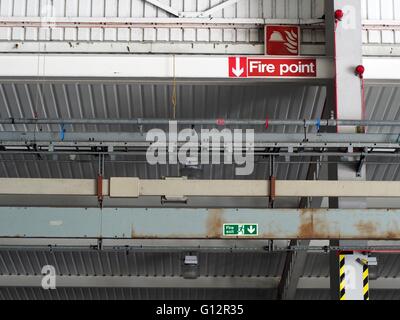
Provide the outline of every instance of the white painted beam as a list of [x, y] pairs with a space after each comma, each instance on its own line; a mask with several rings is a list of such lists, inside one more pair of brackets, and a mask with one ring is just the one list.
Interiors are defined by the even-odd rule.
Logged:
[[[0, 55], [0, 77], [10, 77], [14, 78], [35, 77], [39, 76], [51, 78], [55, 77], [64, 78], [112, 78], [117, 79], [132, 78], [149, 79], [172, 78], [174, 74], [173, 69], [173, 55], [150, 55], [86, 54], [34, 54], [12, 54]], [[228, 56], [204, 55], [177, 55], [176, 60], [176, 78], [187, 79], [224, 79], [228, 81], [234, 81], [238, 79], [229, 79]], [[366, 70], [365, 79], [370, 80], [400, 80], [400, 75], [398, 71], [400, 67], [400, 58], [392, 58], [388, 59], [367, 57], [363, 59]], [[333, 77], [332, 59], [322, 57], [316, 57], [317, 63], [317, 76], [306, 80], [327, 80]], [[300, 78], [291, 78], [284, 81], [305, 81]], [[282, 81], [278, 78], [263, 79], [273, 81]], [[250, 81], [255, 79], [241, 80], [242, 81]]]
[[363, 58], [363, 64], [365, 67], [365, 79], [370, 81], [373, 80], [379, 80], [383, 81], [388, 80], [395, 80], [400, 81], [400, 58], [378, 57]]
[[[173, 62], [174, 56], [170, 55], [120, 55], [104, 54], [100, 55], [80, 54], [9, 54], [0, 56], [0, 77], [35, 77], [88, 78], [144, 78], [148, 79], [155, 78], [170, 78], [174, 77]], [[229, 80], [229, 65], [227, 56], [194, 55], [177, 55], [175, 59], [175, 74], [176, 78], [193, 79], [209, 78], [216, 79], [224, 79]], [[316, 57], [317, 68], [317, 74], [315, 78], [307, 78], [307, 80], [323, 80], [332, 78], [332, 59], [321, 57]], [[294, 81], [304, 79], [293, 77], [284, 81]], [[282, 80], [275, 78], [267, 80], [273, 81]]]
[[[178, 179], [152, 180], [133, 178], [120, 178], [114, 177], [109, 180], [105, 179], [103, 183], [103, 195], [119, 198], [135, 198], [141, 196], [159, 196], [180, 197], [184, 196], [241, 197], [269, 197], [269, 180], [194, 180]], [[277, 180], [276, 185], [276, 197], [400, 197], [400, 181], [333, 181], [287, 180]], [[0, 195], [35, 195], [96, 196], [96, 179], [41, 179], [19, 178], [0, 178]]]

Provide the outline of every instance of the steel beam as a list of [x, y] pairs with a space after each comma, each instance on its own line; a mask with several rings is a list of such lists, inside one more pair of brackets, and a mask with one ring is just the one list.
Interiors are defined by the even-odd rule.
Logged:
[[[171, 79], [175, 77], [182, 80], [194, 79], [198, 81], [223, 80], [232, 83], [240, 83], [235, 79], [229, 79], [228, 56], [194, 55], [142, 55], [103, 54], [99, 55], [93, 54], [46, 54], [45, 58], [42, 54], [24, 54], [20, 53], [14, 54], [0, 55], [0, 78], [14, 79], [32, 77], [41, 77], [45, 79], [85, 79], [89, 78], [100, 79], [139, 79], [158, 80], [164, 78]], [[306, 79], [311, 83], [323, 83], [327, 79], [332, 79], [332, 60], [325, 57], [316, 57], [317, 67], [317, 77]], [[300, 77], [287, 79], [257, 79], [261, 81], [299, 82], [304, 83], [305, 79]], [[252, 80], [246, 79], [246, 83]]]
[[[195, 17], [52, 17], [51, 21], [43, 21], [43, 17], [33, 16], [20, 17], [10, 16], [2, 16], [0, 20], [1, 27], [44, 27], [61, 28], [65, 27], [86, 28], [103, 28], [107, 27], [122, 28], [173, 28], [177, 27], [182, 28], [233, 28], [234, 25], [240, 28], [263, 28], [265, 24], [277, 24], [300, 25], [304, 28], [309, 28], [314, 29], [319, 28], [323, 28], [324, 19], [300, 18], [286, 18], [281, 19], [277, 18], [240, 18], [214, 17], [211, 19], [208, 17], [201, 18]], [[397, 26], [396, 21], [388, 20], [374, 23], [374, 29], [393, 28]], [[368, 25], [368, 19], [362, 22], [368, 27], [373, 27]], [[160, 0], [149, 0], [155, 2], [160, 3]], [[175, 15], [177, 11], [170, 12]], [[197, 12], [190, 12], [191, 15]], [[168, 9], [169, 5], [164, 7]]]
[[[295, 299], [297, 289], [300, 278], [303, 272], [307, 257], [307, 251], [305, 250], [303, 251], [296, 251], [288, 252], [286, 258], [284, 270], [278, 288], [278, 298], [280, 299], [291, 300]], [[299, 241], [293, 240], [290, 244], [295, 244], [301, 246], [308, 246], [310, 242], [309, 240], [303, 240]]]
[[[266, 124], [266, 119], [237, 119], [193, 118], [179, 119], [173, 120], [165, 118], [132, 118], [128, 119], [116, 118], [43, 118], [17, 118], [12, 117], [0, 119], [0, 124], [8, 124], [12, 125], [23, 124], [32, 124], [36, 125], [45, 124], [68, 125], [80, 124], [83, 125], [136, 125], [134, 126], [147, 125], [157, 126], [160, 125], [200, 125], [221, 126], [220, 121], [223, 120], [223, 126], [247, 126], [265, 128]], [[351, 119], [304, 119], [300, 120], [288, 119], [270, 119], [268, 122], [268, 127], [281, 126], [297, 126], [309, 128], [333, 127], [342, 126], [348, 126], [352, 127], [357, 126], [400, 127], [400, 120], [373, 120]], [[175, 129], [173, 126], [171, 129]]]
[[[224, 28], [231, 28], [235, 27], [244, 28], [263, 28], [265, 24], [295, 25], [299, 25], [303, 28], [316, 30], [325, 28], [325, 19], [300, 18], [242, 18], [214, 17], [210, 20], [208, 16], [203, 18], [195, 17], [52, 17], [51, 21], [44, 21], [42, 17], [34, 16], [21, 17], [9, 16], [1, 16], [0, 23], [2, 27], [23, 27], [78, 28], [103, 28], [107, 27], [122, 28], [171, 28], [175, 27], [186, 28]], [[394, 20], [382, 19], [378, 20], [362, 19], [362, 26], [364, 30], [396, 30], [400, 29], [400, 24], [398, 20]], [[159, 0], [144, 0], [148, 2], [154, 2], [158, 8], [170, 10], [173, 15], [177, 16], [179, 11], [162, 4]], [[186, 12], [191, 15], [202, 13], [200, 12]], [[226, 6], [226, 3], [222, 3], [212, 8], [214, 8], [222, 4]], [[236, 2], [239, 0], [229, 0]], [[222, 9], [221, 5], [218, 9]], [[231, 1], [230, 5], [234, 4]]]
[[[181, 277], [161, 276], [96, 276], [92, 276], [56, 275], [56, 288], [66, 288], [70, 287], [81, 288], [105, 288], [109, 287], [114, 288], [219, 288], [226, 289], [237, 288], [244, 289], [248, 288], [255, 289], [275, 289], [280, 278], [268, 277], [207, 277], [203, 276], [195, 279], [186, 279]], [[0, 275], [0, 287], [41, 287], [43, 276], [25, 275]]]
[[[59, 132], [35, 132], [4, 131], [0, 133], [0, 145], [5, 146], [28, 146], [34, 144], [38, 147], [52, 145], [55, 147], [60, 146], [70, 147], [91, 146], [103, 146], [128, 147], [132, 146], [145, 147], [151, 145], [153, 141], [146, 141], [146, 134], [138, 132], [65, 132], [63, 141], [59, 136]], [[359, 148], [365, 147], [370, 148], [382, 148], [387, 149], [400, 147], [399, 134], [391, 134], [379, 133], [375, 134], [323, 133], [307, 133], [305, 142], [305, 135], [301, 133], [287, 133], [283, 134], [269, 133], [255, 133], [254, 142], [255, 147], [278, 147], [282, 148], [287, 147], [316, 148], [344, 148], [348, 147]], [[177, 144], [181, 145], [188, 142], [182, 138], [177, 140]], [[220, 134], [211, 134], [211, 137], [216, 137], [220, 138]], [[208, 144], [205, 142], [200, 142], [204, 145]], [[166, 142], [170, 141], [167, 136]]]
[[[112, 252], [148, 252], [202, 252], [225, 253], [237, 252], [248, 253], [267, 253], [272, 251], [272, 245], [275, 250], [284, 250], [287, 246], [287, 240], [277, 240], [272, 243], [271, 241], [252, 239], [101, 239], [101, 247], [103, 251]], [[0, 250], [25, 250], [29, 249], [34, 250], [42, 250], [63, 251], [76, 251], [83, 252], [98, 249], [100, 240], [91, 238], [84, 239], [82, 238], [71, 239], [61, 238], [0, 238]]]
[[[362, 119], [362, 108], [361, 81], [355, 73], [355, 68], [362, 63], [362, 41], [361, 4], [359, 0], [344, 0], [339, 2], [332, 0], [325, 0], [325, 9], [327, 54], [334, 58], [335, 70], [335, 93], [336, 119]], [[344, 14], [343, 19], [339, 20], [335, 19], [335, 14], [336, 10], [341, 10]], [[338, 131], [355, 132], [355, 129], [338, 127]]]
[[[196, 279], [185, 279], [181, 277], [171, 277], [151, 276], [147, 277], [139, 276], [90, 276], [84, 275], [80, 276], [70, 275], [56, 275], [56, 288], [67, 288], [71, 287], [80, 288], [209, 288], [232, 289], [276, 289], [280, 279], [279, 277], [240, 277], [236, 276], [232, 277], [200, 277]], [[0, 275], [0, 287], [41, 287], [43, 276], [25, 275]], [[298, 289], [329, 289], [329, 278], [325, 277], [300, 277], [298, 285]], [[400, 279], [396, 278], [379, 278], [370, 282], [370, 286], [372, 290], [397, 290], [400, 286]]]
[[[269, 197], [269, 180], [200, 180], [168, 178], [158, 180], [123, 177], [113, 177], [103, 181], [103, 195], [112, 198], [137, 198], [141, 196], [194, 197]], [[276, 180], [275, 197], [400, 197], [400, 181], [344, 181]], [[27, 196], [31, 195], [54, 196], [97, 196], [97, 179], [68, 179], [0, 178], [0, 195], [22, 195]]]
[[[329, 289], [329, 284], [330, 280], [329, 277], [303, 277], [299, 279], [298, 289]], [[400, 278], [379, 278], [374, 280], [370, 280], [370, 289], [375, 290], [398, 290], [400, 287]]]
[[[173, 57], [169, 55], [97, 54], [46, 54], [46, 57], [38, 53], [27, 54], [23, 53], [9, 54], [0, 56], [0, 78], [17, 80], [40, 76], [43, 80], [58, 79], [85, 79], [89, 78], [98, 79], [129, 80], [133, 79], [159, 81], [166, 79], [170, 80], [174, 76], [173, 63]], [[262, 81], [283, 82], [319, 83], [324, 84], [334, 76], [332, 70], [333, 60], [326, 57], [317, 57], [317, 77], [310, 79], [299, 78], [281, 79], [272, 78], [266, 79], [249, 79], [243, 80], [229, 79], [228, 68], [228, 57], [220, 55], [179, 55], [175, 57], [176, 63], [175, 76], [180, 81], [191, 81], [195, 78], [197, 82], [221, 81], [232, 83], [249, 83]], [[363, 61], [367, 71], [365, 75], [365, 80], [391, 80], [396, 81], [400, 80], [400, 75], [397, 71], [396, 66], [400, 65], [400, 59], [394, 58], [386, 59], [365, 57]]]
[[224, 224], [246, 223], [253, 224], [258, 224], [258, 235], [244, 237], [252, 239], [367, 239], [396, 240], [400, 239], [400, 210], [356, 209], [166, 209], [103, 208], [102, 210], [97, 208], [27, 208], [1, 207], [0, 212], [0, 237], [67, 238], [107, 238], [160, 239], [221, 239], [244, 238], [240, 236], [224, 236], [223, 231]]
[[[56, 41], [33, 41], [29, 42], [16, 40], [14, 41], [0, 42], [0, 52], [5, 53], [32, 53], [36, 52], [47, 53], [80, 53], [103, 54], [109, 53], [120, 54], [130, 54], [133, 52], [143, 54], [153, 53], [154, 54], [169, 54], [173, 52], [177, 54], [190, 54], [194, 52], [201, 54], [224, 55], [263, 55], [265, 49], [263, 43], [256, 44], [217, 42], [170, 42], [120, 42], [100, 41], [102, 42]], [[373, 59], [364, 59], [364, 63], [368, 65], [368, 71], [369, 77], [377, 79], [381, 77], [379, 72], [384, 65], [388, 65], [391, 61], [380, 61], [385, 57], [400, 57], [400, 45], [396, 44], [364, 44], [362, 49], [364, 57], [375, 57], [380, 56], [379, 60], [373, 61]], [[299, 53], [303, 56], [322, 56], [325, 52], [325, 45], [321, 43], [314, 44], [308, 43], [302, 43]], [[386, 69], [384, 79], [390, 79], [397, 76], [394, 70]], [[209, 27], [222, 28], [233, 28], [230, 24], [213, 24]], [[240, 25], [240, 28], [246, 28], [246, 25]], [[207, 24], [202, 24], [201, 27], [206, 27]], [[151, 24], [151, 28], [155, 28], [154, 24]], [[299, 21], [296, 19], [296, 26]], [[368, 83], [372, 82], [368, 79]]]
[[[308, 250], [302, 250], [300, 251], [291, 251], [286, 254], [285, 266], [282, 275], [278, 288], [278, 299], [292, 300], [295, 299], [299, 281], [303, 273], [307, 258]], [[320, 208], [322, 201], [322, 197], [302, 197], [299, 203], [299, 208]], [[317, 180], [324, 176], [324, 172], [321, 172], [319, 163], [310, 164], [307, 174], [307, 180]], [[292, 246], [309, 247], [311, 240], [291, 240], [290, 245]], [[323, 169], [327, 169], [325, 165]]]
[[[335, 108], [335, 118], [339, 120], [348, 119], [354, 119], [365, 120], [366, 114], [364, 96], [362, 91], [364, 86], [364, 77], [367, 75], [360, 75], [355, 72], [357, 66], [367, 63], [362, 58], [362, 35], [361, 4], [359, 0], [344, 0], [340, 1], [329, 0], [325, 0], [326, 34], [327, 45], [326, 46], [328, 56], [333, 56], [335, 68], [334, 86], [328, 86], [328, 96], [335, 97], [328, 103]], [[361, 182], [366, 179], [366, 170], [364, 166], [358, 171], [356, 166], [349, 163], [342, 162], [331, 166], [330, 171], [329, 178], [336, 180], [357, 180]], [[331, 291], [331, 299], [338, 299], [340, 290], [339, 285], [339, 260], [338, 256], [331, 252], [330, 261]], [[330, 207], [347, 208], [357, 208], [361, 209], [366, 208], [366, 197], [355, 198], [347, 197], [346, 198], [338, 197], [334, 202], [332, 198], [330, 202]], [[337, 125], [337, 131], [343, 133], [366, 132], [367, 128], [360, 126], [345, 126]], [[340, 10], [343, 14], [343, 18], [337, 18], [335, 14]], [[347, 242], [348, 245], [359, 245], [364, 244], [361, 242]], [[338, 238], [335, 243], [341, 245], [342, 241]], [[384, 67], [381, 65], [380, 71], [384, 72]], [[353, 158], [347, 158], [350, 160], [356, 160]], [[364, 66], [368, 69], [369, 66]]]

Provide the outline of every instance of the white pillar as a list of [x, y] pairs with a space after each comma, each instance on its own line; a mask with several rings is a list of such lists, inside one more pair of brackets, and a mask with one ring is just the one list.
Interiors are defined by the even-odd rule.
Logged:
[[[361, 79], [357, 75], [355, 71], [357, 66], [362, 64], [362, 35], [361, 12], [361, 2], [357, 0], [325, 0], [326, 40], [326, 54], [335, 60], [335, 77], [333, 83], [327, 84], [327, 108], [333, 111], [336, 119], [362, 119], [363, 111]], [[365, 165], [361, 170], [360, 175], [356, 175], [357, 168], [354, 163], [342, 161], [340, 163], [329, 168], [329, 179], [336, 180], [366, 180], [366, 175]], [[336, 252], [332, 252], [330, 260], [331, 288], [331, 295], [333, 299], [340, 299], [340, 287], [339, 258]], [[366, 198], [339, 198], [330, 202], [330, 207], [347, 208], [366, 208]], [[357, 241], [332, 241], [330, 245], [360, 246], [368, 243]], [[341, 127], [336, 128], [338, 132], [354, 133], [358, 131], [356, 127]], [[357, 279], [362, 277], [362, 267], [351, 264], [356, 274]], [[362, 295], [352, 294], [353, 290], [348, 292], [347, 299], [363, 299]], [[362, 289], [356, 280], [356, 291]], [[354, 260], [355, 255], [348, 258], [349, 263]], [[337, 18], [339, 13], [343, 13], [341, 19]], [[351, 158], [346, 160], [353, 161], [357, 159]]]

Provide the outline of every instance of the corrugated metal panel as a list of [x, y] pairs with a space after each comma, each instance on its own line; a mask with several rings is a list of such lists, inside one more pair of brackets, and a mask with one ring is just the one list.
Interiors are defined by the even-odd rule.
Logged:
[[362, 18], [369, 20], [400, 20], [400, 0], [362, 0]]
[[19, 288], [11, 287], [0, 288], [0, 300], [94, 300], [265, 300], [271, 300], [276, 298], [276, 290], [268, 289], [195, 289], [161, 288], [59, 288], [55, 290], [44, 290], [40, 288], [35, 288], [23, 287]]
[[[367, 118], [375, 120], [400, 120], [400, 110], [399, 106], [400, 96], [400, 86], [367, 86], [365, 95], [366, 103]], [[367, 180], [400, 180], [400, 167], [398, 159], [394, 158], [383, 158], [381, 157], [377, 159], [371, 159], [370, 161], [375, 163], [367, 163]], [[368, 133], [389, 133], [400, 134], [400, 127], [368, 127]], [[380, 164], [375, 164], [378, 160]]]
[[304, 277], [329, 277], [329, 254], [313, 253], [308, 253], [307, 256], [306, 262], [304, 267], [303, 274]]
[[[100, 300], [275, 300], [277, 295], [276, 290], [272, 289], [198, 289], [164, 288], [59, 288], [55, 290], [44, 290], [40, 288], [22, 287], [2, 287], [0, 290], [0, 300]], [[296, 300], [330, 300], [330, 291], [326, 289], [301, 289], [296, 291]], [[400, 300], [400, 290], [370, 290], [370, 300]]]
[[371, 290], [370, 295], [370, 299], [373, 300], [400, 300], [400, 290]]
[[[272, 300], [276, 299], [277, 294], [276, 290], [270, 289], [195, 289], [161, 288], [59, 288], [55, 290], [44, 290], [40, 288], [22, 287], [4, 287], [0, 289], [0, 300], [100, 300]], [[296, 300], [330, 300], [330, 291], [323, 289], [302, 289], [296, 291]], [[371, 300], [400, 300], [400, 290], [370, 290], [370, 296]]]
[[[400, 86], [394, 85], [392, 86], [367, 86], [365, 94], [366, 106], [367, 118], [375, 120], [400, 120], [400, 110], [399, 106], [400, 94]], [[400, 133], [400, 127], [368, 127], [368, 133]]]
[[[263, 42], [263, 33], [261, 29], [246, 29], [236, 28], [228, 29], [184, 28], [180, 27], [174, 28], [90, 28], [85, 29], [69, 28], [54, 28], [49, 32], [47, 28], [20, 27], [6, 28], [0, 28], [0, 40], [23, 40], [27, 41], [38, 40], [77, 41], [169, 41], [210, 42]], [[0, 5], [0, 16], [9, 17], [35, 17], [39, 16], [70, 17], [111, 17], [130, 18], [171, 17], [172, 15], [142, 0], [1, 0]], [[321, 18], [324, 12], [323, 0], [284, 0], [242, 0], [237, 3], [214, 13], [210, 16], [217, 18], [272, 18], [276, 19]], [[203, 11], [220, 3], [225, 0], [161, 0], [161, 2], [177, 10], [189, 12]], [[323, 30], [303, 32], [303, 42], [319, 42], [323, 41], [324, 34]]]
[[[139, 252], [113, 251], [92, 251], [30, 250], [26, 249], [14, 250], [4, 250], [0, 250], [0, 274], [12, 274], [35, 275], [41, 274], [41, 270], [44, 265], [54, 265], [57, 275], [109, 275], [156, 276], [182, 276], [182, 266], [185, 255], [181, 252]], [[280, 253], [210, 253], [200, 252], [199, 257], [199, 272], [201, 276], [258, 276], [262, 277], [269, 276], [275, 277], [281, 275], [285, 257]]]
[[377, 269], [377, 273], [380, 277], [391, 278], [400, 277], [400, 256], [396, 254], [386, 254], [378, 253], [374, 255], [377, 257], [378, 263]]
[[[330, 300], [330, 291], [325, 289], [300, 289], [302, 290], [297, 290], [296, 295], [296, 299], [301, 300]], [[370, 300], [400, 300], [400, 290], [370, 290]]]
[[[313, 253], [308, 253], [306, 263], [303, 272], [303, 277], [329, 277], [329, 254]], [[400, 256], [397, 254], [392, 254], [374, 253], [373, 256], [377, 257], [378, 263], [377, 271], [376, 272], [378, 277], [389, 278], [393, 278], [400, 277]]]
[[[372, 20], [380, 20], [384, 21], [393, 20], [400, 20], [400, 0], [362, 0], [362, 15], [363, 19]], [[400, 31], [398, 28], [391, 30], [365, 30], [363, 33], [363, 43], [378, 43], [387, 44], [400, 43]]]
[[[184, 253], [178, 252], [135, 251], [109, 250], [98, 251], [94, 250], [65, 250], [57, 249], [53, 250], [33, 249], [0, 249], [0, 274], [12, 274], [35, 275], [41, 274], [42, 266], [49, 264], [54, 266], [58, 275], [94, 275], [171, 276], [182, 276], [182, 265]], [[232, 252], [234, 253], [199, 252], [199, 271], [201, 276], [245, 276], [276, 277], [281, 276], [286, 256], [284, 252], [266, 253]], [[302, 273], [303, 277], [329, 277], [329, 254], [319, 253], [309, 253]], [[396, 254], [374, 254], [378, 260], [377, 277], [392, 278], [400, 277], [400, 271], [399, 267], [400, 256]]]
[[330, 300], [330, 291], [325, 289], [301, 289], [296, 291], [296, 300]]
[[[172, 86], [164, 84], [155, 84], [119, 83], [115, 84], [81, 83], [43, 83], [39, 85], [32, 83], [0, 83], [0, 118], [19, 117], [33, 117], [36, 111], [39, 118], [151, 118], [155, 117], [170, 118], [172, 113], [171, 100]], [[258, 85], [177, 85], [177, 118], [218, 118], [287, 119], [307, 119], [320, 117], [324, 104], [327, 89], [317, 86]], [[0, 176], [7, 177], [93, 178], [97, 173], [97, 159], [80, 157], [73, 161], [66, 157], [59, 157], [56, 161], [46, 155], [39, 159], [35, 156], [23, 155], [12, 156], [0, 155]], [[145, 163], [136, 163], [127, 157], [106, 163], [105, 176], [138, 176], [142, 178], [159, 178], [163, 176], [176, 176], [181, 174], [181, 168], [177, 166], [151, 166]], [[277, 164], [276, 170], [278, 179], [305, 179], [308, 168], [308, 164], [292, 163]], [[234, 178], [234, 169], [232, 165], [204, 166], [200, 173], [194, 173], [196, 178], [217, 179]], [[66, 132], [75, 130], [92, 131], [134, 131], [139, 129], [132, 126], [89, 126], [66, 126]], [[269, 175], [268, 160], [255, 164], [254, 174], [242, 178], [264, 179]], [[301, 128], [281, 126], [267, 129], [271, 132], [300, 132]], [[0, 126], [0, 130], [35, 130], [34, 126], [7, 126]], [[57, 126], [41, 126], [38, 130], [60, 130]]]
[[[172, 118], [172, 84], [104, 83], [89, 82], [63, 83], [58, 81], [53, 83], [28, 82], [24, 83], [0, 83], [0, 118], [34, 117], [36, 110], [38, 118]], [[325, 87], [305, 85], [261, 84], [248, 85], [182, 84], [177, 86], [177, 118], [219, 118], [264, 119], [268, 117], [272, 119], [299, 119], [317, 117], [321, 114], [325, 99], [326, 91]], [[71, 130], [98, 131], [133, 131], [139, 128], [130, 126], [93, 126], [86, 126], [66, 127], [67, 132]], [[295, 127], [273, 127], [274, 132], [295, 132]], [[26, 130], [27, 126], [1, 126], [0, 130]], [[57, 126], [50, 127], [42, 126], [37, 130], [60, 130]]]

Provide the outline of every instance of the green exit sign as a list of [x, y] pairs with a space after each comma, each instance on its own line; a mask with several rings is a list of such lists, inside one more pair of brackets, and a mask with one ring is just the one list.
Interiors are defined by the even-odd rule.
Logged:
[[247, 224], [244, 223], [240, 224], [224, 224], [223, 227], [223, 235], [226, 236], [258, 236], [258, 224]]

